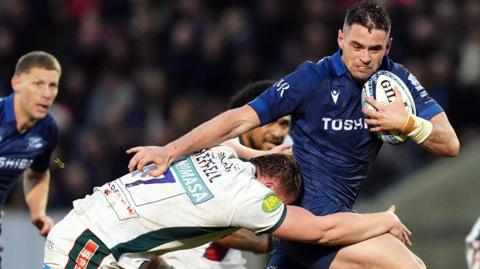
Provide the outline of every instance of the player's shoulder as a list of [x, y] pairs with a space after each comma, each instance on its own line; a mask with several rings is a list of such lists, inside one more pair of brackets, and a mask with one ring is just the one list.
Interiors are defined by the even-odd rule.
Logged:
[[308, 60], [299, 65], [296, 70], [298, 72], [302, 72], [311, 76], [306, 76], [313, 79], [322, 80], [329, 76], [331, 72], [331, 65], [329, 62], [329, 57], [325, 57], [320, 60], [316, 62], [310, 61]]
[[409, 77], [411, 73], [410, 72], [403, 64], [396, 62], [391, 59], [387, 57], [385, 63], [384, 63], [386, 66], [385, 70], [389, 71], [394, 74], [403, 79], [405, 79]]
[[53, 116], [49, 113], [48, 113], [46, 117], [41, 120], [37, 123], [35, 128], [35, 132], [41, 133], [41, 134], [49, 139], [56, 140], [57, 135], [58, 131], [58, 127], [56, 122]]
[[53, 130], [57, 130], [58, 127], [56, 121], [53, 116], [52, 116], [49, 112], [43, 120], [42, 118], [41, 124], [46, 128]]

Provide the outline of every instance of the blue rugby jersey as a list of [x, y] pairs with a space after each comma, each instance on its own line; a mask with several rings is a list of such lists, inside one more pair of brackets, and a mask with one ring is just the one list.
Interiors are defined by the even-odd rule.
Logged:
[[[351, 78], [341, 58], [341, 50], [333, 55], [324, 58], [317, 63], [308, 61], [303, 63], [292, 73], [285, 76], [250, 103], [259, 116], [262, 125], [288, 114], [292, 115], [291, 135], [294, 141], [293, 152], [304, 179], [304, 196], [300, 204], [319, 216], [333, 212], [350, 210], [357, 198], [360, 186], [365, 179], [382, 143], [368, 128], [361, 110], [361, 90]], [[385, 57], [379, 69], [393, 72], [402, 79], [410, 90], [416, 105], [418, 116], [428, 119], [444, 110], [427, 93], [417, 80], [406, 68]]]
[[57, 141], [57, 127], [53, 117], [49, 114], [43, 119], [38, 121], [28, 130], [22, 134], [17, 131], [13, 103], [13, 94], [0, 99], [0, 209], [2, 208], [8, 195], [16, 180], [23, 171], [29, 167], [33, 170], [40, 172], [48, 169], [50, 162], [50, 156], [56, 145]]

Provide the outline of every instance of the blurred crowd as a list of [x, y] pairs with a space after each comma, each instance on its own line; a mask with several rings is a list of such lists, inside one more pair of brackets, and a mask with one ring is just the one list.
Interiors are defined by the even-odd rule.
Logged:
[[[247, 83], [262, 79], [278, 79], [306, 60], [316, 61], [337, 51], [336, 36], [342, 25], [346, 10], [355, 0], [257, 0], [227, 1], [198, 0], [11, 0], [0, 2], [0, 88], [2, 97], [11, 93], [10, 81], [16, 60], [24, 53], [33, 50], [45, 50], [58, 57], [63, 67], [59, 94], [52, 112], [58, 123], [60, 132], [59, 145], [54, 155], [53, 176], [51, 187], [50, 208], [70, 206], [72, 201], [90, 192], [92, 188], [127, 172], [129, 157], [124, 151], [131, 146], [148, 144], [163, 145], [225, 109], [228, 98]], [[463, 144], [479, 134], [480, 120], [476, 108], [480, 98], [480, 0], [431, 0], [427, 1], [407, 0], [392, 0], [387, 2], [393, 25], [392, 31], [393, 45], [390, 56], [411, 70], [434, 98], [444, 107]], [[405, 145], [384, 147], [361, 194], [367, 197], [435, 158], [409, 143]], [[21, 206], [20, 187], [9, 200], [9, 206]]]

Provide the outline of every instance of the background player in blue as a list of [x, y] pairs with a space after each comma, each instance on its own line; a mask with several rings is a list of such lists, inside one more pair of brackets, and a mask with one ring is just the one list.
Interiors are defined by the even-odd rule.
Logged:
[[[247, 106], [228, 111], [203, 124], [184, 136], [162, 147], [139, 147], [128, 150], [136, 153], [130, 161], [129, 169], [142, 169], [147, 163], [156, 162], [158, 169], [153, 175], [160, 175], [173, 160], [185, 153], [216, 144], [288, 114], [292, 115], [292, 137], [294, 141], [293, 151], [304, 179], [304, 195], [300, 202], [301, 206], [320, 216], [342, 211], [350, 211], [357, 198], [360, 186], [365, 179], [382, 143], [372, 132], [383, 130], [405, 131], [409, 138], [419, 144], [428, 151], [441, 156], [456, 156], [459, 151], [459, 141], [443, 110], [429, 95], [413, 75], [401, 65], [392, 61], [387, 55], [392, 43], [390, 32], [390, 19], [383, 6], [373, 1], [367, 1], [348, 9], [342, 30], [338, 31], [338, 52], [317, 62], [304, 62], [293, 72], [285, 76]], [[287, 248], [276, 253], [269, 265], [271, 269], [300, 268], [425, 268], [424, 263], [398, 240], [387, 234], [352, 245], [340, 247], [315, 246], [289, 242], [281, 245]], [[391, 71], [405, 81], [414, 99], [419, 115], [408, 115], [400, 99], [390, 105], [380, 106], [372, 99], [366, 99], [379, 111], [361, 111], [361, 86], [378, 69]]]
[[61, 67], [57, 59], [49, 53], [38, 51], [33, 51], [22, 56], [18, 61], [11, 82], [13, 93], [6, 97], [0, 99], [0, 205], [3, 213], [3, 208], [5, 201], [17, 178], [23, 173], [23, 183], [26, 202], [29, 208], [32, 223], [39, 229], [40, 235], [46, 236], [54, 224], [52, 219], [46, 215], [46, 210], [50, 178], [49, 166], [51, 154], [57, 143], [57, 126], [48, 111], [57, 96]]

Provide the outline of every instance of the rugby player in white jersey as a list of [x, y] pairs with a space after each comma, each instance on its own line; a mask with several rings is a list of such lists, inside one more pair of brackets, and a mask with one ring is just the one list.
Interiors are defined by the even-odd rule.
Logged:
[[299, 207], [285, 205], [296, 199], [301, 187], [301, 177], [294, 161], [290, 156], [279, 154], [261, 156], [246, 162], [239, 160], [231, 147], [217, 146], [177, 159], [162, 176], [153, 177], [148, 173], [156, 169], [155, 165], [146, 166], [143, 172], [135, 171], [95, 189], [94, 193], [74, 202], [74, 209], [49, 232], [45, 248], [44, 269], [119, 268], [139, 268], [141, 264], [153, 257], [177, 250], [195, 247], [233, 233], [242, 227], [258, 233], [270, 233], [279, 238], [321, 244], [351, 244], [389, 232], [403, 242], [410, 245], [409, 231], [394, 214], [394, 207], [384, 212], [371, 214], [339, 213], [326, 216], [315, 216], [308, 211]]
[[[247, 260], [242, 256], [241, 250], [252, 252], [258, 254], [270, 252], [272, 247], [272, 237], [269, 233], [258, 236], [254, 233], [246, 229], [241, 229], [231, 235], [216, 241], [205, 244], [196, 248], [172, 252], [166, 254], [151, 261], [147, 269], [166, 269], [170, 268], [181, 269], [246, 269]], [[254, 149], [267, 151], [283, 143], [286, 144], [293, 142], [288, 135], [292, 118], [288, 115], [261, 127], [258, 127], [234, 139], [229, 143], [238, 143], [244, 146]], [[253, 100], [265, 90], [274, 84], [274, 81], [268, 80], [261, 80], [247, 85], [235, 94], [230, 100], [228, 109], [238, 108], [247, 104]]]

